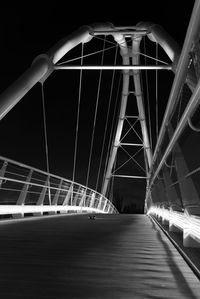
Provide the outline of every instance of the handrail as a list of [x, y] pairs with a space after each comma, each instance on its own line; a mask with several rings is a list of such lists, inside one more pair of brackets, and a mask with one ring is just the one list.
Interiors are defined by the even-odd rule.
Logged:
[[[114, 206], [106, 197], [92, 189], [83, 185], [49, 173], [13, 160], [11, 159], [0, 156], [0, 161], [4, 162], [0, 171], [0, 193], [1, 197], [0, 206], [0, 215], [9, 214], [13, 215], [18, 213], [22, 216], [26, 213], [45, 213], [57, 212], [68, 213], [74, 211], [78, 213], [85, 212], [92, 213], [118, 213], [117, 209]], [[42, 174], [44, 177], [44, 181], [40, 181], [40, 183], [35, 183], [35, 174]], [[15, 168], [14, 178], [9, 168], [14, 166]], [[45, 199], [48, 195], [49, 196], [48, 189], [51, 192], [48, 205]], [[27, 195], [34, 194], [34, 199], [27, 199]], [[8, 205], [8, 201], [7, 198], [10, 198], [11, 204]], [[22, 178], [22, 171], [27, 172]], [[32, 191], [31, 187], [35, 189], [37, 192]], [[57, 180], [52, 182], [52, 178]], [[13, 200], [17, 204], [13, 205]], [[68, 182], [67, 186], [64, 185]]]
[[161, 127], [156, 146], [154, 151], [152, 168], [157, 158], [162, 141], [163, 141], [166, 130], [166, 126], [171, 115], [171, 113], [177, 101], [178, 96], [183, 83], [187, 75], [189, 62], [190, 58], [189, 53], [191, 49], [192, 44], [199, 28], [200, 21], [199, 17], [200, 11], [200, 1], [196, 0], [195, 3], [193, 10], [188, 28], [185, 39], [183, 47], [178, 63], [176, 70], [176, 74], [174, 80], [170, 94], [166, 110], [163, 119]]
[[162, 224], [164, 221], [166, 226], [166, 222], [167, 223], [169, 227], [169, 231], [179, 231], [183, 233], [183, 245], [186, 247], [200, 247], [200, 232], [199, 228], [200, 224], [200, 216], [194, 215], [189, 215], [186, 210], [185, 212], [184, 212], [169, 210], [165, 208], [153, 206], [149, 209], [147, 214], [151, 216], [151, 215], [161, 220]]
[[[75, 184], [79, 186], [79, 187], [86, 188], [85, 186], [81, 184], [68, 179], [62, 177], [54, 174], [51, 174], [47, 172], [31, 166], [5, 157], [4, 156], [0, 156], [0, 160], [2, 160], [20, 167], [25, 168], [30, 170], [31, 168], [34, 171], [44, 175], [49, 176], [50, 174], [50, 176], [59, 180], [64, 180], [62, 181], [67, 182], [71, 184]], [[91, 188], [88, 188], [86, 189], [94, 193], [99, 196], [102, 196], [102, 194]], [[0, 180], [4, 179], [11, 180], [10, 178], [4, 178], [0, 177]], [[24, 181], [19, 181], [20, 183], [23, 182], [24, 184], [28, 184]], [[57, 190], [59, 188], [53, 188]], [[31, 184], [34, 185], [34, 183]], [[49, 187], [52, 188], [54, 187]], [[38, 185], [39, 187], [39, 184]]]

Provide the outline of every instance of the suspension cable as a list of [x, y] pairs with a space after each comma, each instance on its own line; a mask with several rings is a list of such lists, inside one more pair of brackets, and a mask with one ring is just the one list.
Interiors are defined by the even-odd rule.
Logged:
[[[149, 90], [148, 79], [147, 70], [145, 70], [145, 79], [146, 83], [147, 97], [147, 104], [148, 116], [149, 132], [150, 141], [151, 147], [152, 149], [152, 132], [151, 123], [150, 108], [150, 103]], [[146, 46], [145, 37], [144, 39], [144, 49], [146, 55]], [[145, 55], [145, 65], [147, 64], [146, 60], [147, 60]]]
[[[97, 190], [99, 183], [100, 171], [102, 166], [102, 162], [103, 156], [105, 145], [105, 141], [107, 133], [108, 122], [110, 111], [111, 101], [113, 93], [113, 89], [115, 73], [115, 70], [113, 70], [112, 77], [110, 92], [108, 108], [107, 112], [105, 128], [104, 133], [102, 148], [101, 152], [100, 161], [99, 165], [97, 178], [96, 185], [96, 190]], [[114, 65], [116, 65], [117, 56], [118, 46], [116, 46], [115, 57], [114, 61]]]
[[[122, 77], [122, 72], [120, 72], [120, 76], [119, 79], [117, 92], [115, 104], [113, 114], [111, 125], [111, 127], [109, 139], [107, 150], [107, 154], [105, 163], [104, 168], [104, 172], [103, 176], [101, 189], [103, 188], [103, 184], [105, 179], [107, 166], [108, 165], [108, 161], [111, 148], [113, 132], [114, 132], [114, 124], [116, 116], [117, 106], [119, 95], [120, 88]], [[119, 109], [121, 107], [118, 107], [118, 111]]]
[[113, 46], [103, 49], [105, 50], [100, 50], [87, 54], [71, 59], [60, 63], [55, 64], [58, 65], [60, 65], [68, 63], [74, 61], [79, 60], [83, 58], [91, 56], [97, 54], [104, 52], [102, 51], [106, 52], [104, 51], [109, 50], [116, 48], [116, 44], [113, 45]]
[[[155, 72], [156, 76], [156, 81], [155, 92], [156, 108], [156, 137], [158, 140], [158, 111], [159, 113], [158, 108], [158, 73], [157, 68]], [[158, 56], [158, 43], [156, 43], [156, 60]], [[157, 65], [157, 59], [156, 61], [156, 67]]]
[[[155, 61], [157, 60], [157, 61], [162, 63], [168, 65], [169, 63], [159, 59], [158, 60], [154, 57], [140, 52], [134, 51], [134, 54], [140, 54], [140, 55], [151, 59]], [[125, 47], [126, 49], [130, 49], [132, 50], [131, 46], [123, 46], [124, 43], [122, 42], [123, 43], [119, 43], [117, 44], [121, 46], [119, 47]], [[104, 40], [98, 36], [94, 36], [94, 38], [102, 40]], [[115, 43], [111, 41], [107, 40], [108, 43], [115, 45]], [[137, 38], [138, 37], [134, 38], [131, 40], [137, 39]]]
[[[79, 126], [80, 110], [81, 97], [82, 85], [82, 72], [83, 70], [81, 68], [80, 72], [79, 81], [79, 85], [78, 102], [77, 114], [76, 127], [75, 145], [74, 154], [73, 171], [73, 175], [72, 182], [76, 181], [75, 180], [76, 164], [77, 150], [78, 138]], [[83, 63], [83, 57], [84, 45], [82, 42], [81, 53], [81, 66]]]
[[[45, 145], [46, 161], [46, 167], [48, 174], [50, 173], [49, 164], [49, 156], [48, 143], [47, 132], [46, 115], [45, 102], [44, 91], [44, 87], [42, 82], [41, 84], [42, 98], [42, 102], [43, 118], [44, 131]], [[50, 206], [51, 204], [51, 195], [50, 184], [49, 175], [48, 177], [48, 189], [49, 201]]]
[[[102, 70], [100, 70], [98, 86], [97, 95], [95, 111], [94, 119], [93, 123], [93, 127], [92, 134], [90, 150], [89, 159], [88, 167], [87, 171], [86, 184], [86, 188], [88, 185], [88, 183], [90, 171], [91, 162], [93, 147], [94, 140], [94, 136], [96, 124], [97, 113], [98, 109], [99, 97], [101, 84], [102, 74]], [[104, 51], [102, 53], [101, 61], [101, 65], [103, 64], [104, 56]], [[105, 45], [106, 37], [104, 38], [103, 49], [105, 48]]]

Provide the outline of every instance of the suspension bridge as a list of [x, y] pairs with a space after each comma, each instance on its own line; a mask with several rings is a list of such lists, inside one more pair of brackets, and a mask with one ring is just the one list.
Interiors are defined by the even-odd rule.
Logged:
[[[200, 96], [200, 47], [199, 43], [200, 21], [200, 2], [196, 0], [193, 9], [182, 49], [161, 25], [145, 22], [130, 26], [118, 26], [108, 23], [85, 25], [61, 40], [45, 53], [36, 57], [28, 69], [0, 95], [0, 120], [7, 119], [11, 111], [20, 110], [21, 99], [32, 112], [32, 117], [42, 122], [45, 168], [41, 169], [4, 156], [0, 156], [0, 218], [1, 256], [0, 293], [3, 298], [192, 298], [200, 298], [200, 190], [199, 186], [200, 172], [199, 152], [200, 148], [199, 100]], [[62, 154], [62, 138], [75, 141], [69, 143], [69, 164], [63, 166], [67, 176], [52, 173], [51, 148], [49, 128], [53, 128], [63, 118], [68, 132], [54, 132], [55, 143]], [[122, 214], [126, 196], [142, 208], [142, 213]], [[63, 111], [59, 89], [67, 93], [68, 111]], [[56, 116], [55, 101], [48, 101], [52, 94], [59, 107], [60, 115]], [[54, 80], [65, 87], [55, 89]], [[40, 103], [40, 108], [34, 108], [33, 100]], [[118, 191], [123, 190], [124, 198], [119, 198]], [[48, 111], [48, 103], [53, 106]], [[34, 159], [41, 159], [36, 154]]]

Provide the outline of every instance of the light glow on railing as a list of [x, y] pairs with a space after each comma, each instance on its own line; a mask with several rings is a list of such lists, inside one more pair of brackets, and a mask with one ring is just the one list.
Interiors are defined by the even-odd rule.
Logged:
[[19, 205], [0, 205], [0, 215], [16, 214], [20, 214], [33, 213], [31, 214], [38, 213], [44, 213], [55, 212], [68, 213], [76, 211], [78, 213], [83, 213], [81, 212], [90, 213], [108, 213], [108, 212], [94, 208], [89, 207], [73, 206], [65, 205], [67, 206], [57, 205], [51, 205], [53, 206], [45, 205], [41, 206], [31, 205], [27, 205], [23, 206]]
[[177, 211], [169, 210], [165, 208], [152, 206], [149, 210], [148, 209], [147, 215], [153, 216], [157, 218], [161, 218], [162, 221], [167, 221], [169, 225], [169, 229], [171, 225], [175, 226], [178, 229], [183, 232], [183, 238], [186, 239], [189, 237], [196, 241], [196, 242], [200, 243], [200, 216], [192, 215], [190, 213], [190, 215], [186, 212], [181, 212]]

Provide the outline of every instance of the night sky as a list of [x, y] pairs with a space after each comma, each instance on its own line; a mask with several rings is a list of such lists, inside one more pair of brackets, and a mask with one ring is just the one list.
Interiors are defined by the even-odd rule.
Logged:
[[[2, 7], [0, 20], [1, 26], [1, 71], [0, 93], [6, 88], [28, 68], [36, 56], [46, 52], [58, 41], [83, 25], [87, 25], [98, 22], [110, 22], [117, 26], [134, 25], [141, 21], [149, 21], [160, 24], [182, 47], [194, 2], [190, 1], [185, 2], [179, 1], [135, 1], [117, 2], [107, 8], [105, 2], [94, 2], [90, 5], [84, 2], [65, 5], [61, 2], [57, 3], [49, 2], [47, 5], [35, 2], [24, 4], [20, 3]], [[54, 72], [44, 84], [44, 88], [46, 108], [50, 171], [51, 172], [72, 179], [75, 123], [78, 97], [78, 85], [79, 73], [74, 71], [69, 74]], [[44, 136], [42, 112], [41, 87], [39, 82], [15, 107], [0, 123], [1, 155], [41, 169], [46, 170]], [[95, 75], [98, 80], [98, 74], [89, 74], [83, 73], [83, 77], [85, 89], [81, 104], [81, 115], [80, 122], [81, 128], [78, 145], [76, 175], [75, 180], [85, 185], [86, 171], [88, 163], [89, 147], [92, 129], [94, 105], [92, 90], [97, 90], [97, 85], [86, 83], [86, 77], [92, 80]], [[97, 119], [96, 135], [94, 143], [94, 151], [91, 166], [91, 172], [89, 182], [89, 187], [94, 188], [96, 184], [97, 167], [100, 156], [99, 143], [102, 139], [101, 120], [105, 119], [106, 107], [103, 99], [99, 109], [101, 113]], [[116, 192], [127, 202], [142, 202], [144, 194], [144, 185], [139, 182], [133, 186], [133, 182], [129, 180], [128, 182], [117, 182]], [[166, 106], [166, 98], [161, 94], [166, 82], [162, 82], [159, 94], [161, 101], [160, 107], [162, 111], [162, 100]], [[103, 94], [105, 95], [108, 88], [105, 84]], [[96, 63], [100, 63], [100, 57]]]

